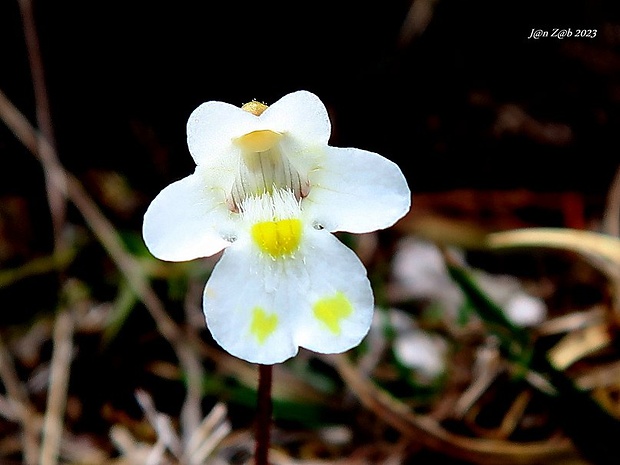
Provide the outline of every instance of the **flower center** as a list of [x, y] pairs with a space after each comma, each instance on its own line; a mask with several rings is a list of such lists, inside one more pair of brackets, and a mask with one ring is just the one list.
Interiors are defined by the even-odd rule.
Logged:
[[[264, 194], [271, 194], [278, 189], [291, 191], [296, 199], [300, 200], [308, 195], [309, 184], [293, 166], [283, 148], [281, 142], [285, 134], [266, 129], [249, 132], [237, 138], [233, 142], [241, 151], [238, 169], [228, 200], [230, 211], [239, 212], [241, 204], [248, 198], [252, 196], [260, 196]], [[254, 100], [241, 108], [259, 117], [267, 106]]]
[[241, 219], [248, 227], [252, 241], [259, 251], [268, 255], [273, 259], [285, 258], [294, 254], [300, 248], [303, 232], [303, 226], [299, 201], [294, 196], [290, 190], [275, 189], [273, 193], [248, 197], [240, 206]]
[[301, 242], [302, 224], [299, 219], [294, 218], [275, 221], [266, 221], [257, 223], [252, 226], [251, 232], [252, 238], [260, 250], [268, 254], [273, 258], [279, 258], [290, 255], [298, 249]]

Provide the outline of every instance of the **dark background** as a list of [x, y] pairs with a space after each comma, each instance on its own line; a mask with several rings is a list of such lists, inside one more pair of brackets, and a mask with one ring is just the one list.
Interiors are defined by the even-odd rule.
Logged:
[[[192, 168], [185, 144], [184, 126], [190, 112], [204, 100], [221, 100], [239, 105], [253, 98], [272, 102], [291, 90], [306, 89], [315, 93], [331, 108], [335, 129], [331, 143], [375, 150], [400, 163], [408, 176], [413, 191], [443, 190], [458, 187], [605, 190], [618, 161], [619, 5], [612, 1], [417, 1], [433, 8], [431, 20], [422, 34], [410, 38], [403, 31], [411, 1], [338, 2], [299, 2], [277, 5], [266, 2], [203, 2], [34, 1], [59, 153], [67, 167], [77, 173], [100, 166], [125, 173], [133, 185], [155, 192], [173, 177], [185, 175]], [[34, 117], [34, 104], [17, 0], [1, 2], [0, 18], [1, 70], [0, 87], [27, 116]], [[517, 130], [501, 132], [493, 129], [504, 106], [515, 104], [541, 124], [557, 124], [559, 133], [542, 140]], [[2, 129], [0, 141], [3, 156], [17, 164], [2, 176], [3, 189], [19, 189], [33, 175], [14, 140]], [[578, 38], [527, 40], [532, 28], [547, 28], [597, 28], [596, 39]]]

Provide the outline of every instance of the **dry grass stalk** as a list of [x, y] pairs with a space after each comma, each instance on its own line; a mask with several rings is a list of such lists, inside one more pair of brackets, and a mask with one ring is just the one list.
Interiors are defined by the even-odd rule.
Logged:
[[[147, 277], [139, 262], [126, 251], [117, 232], [84, 189], [79, 180], [65, 171], [58, 162], [56, 168], [62, 171], [66, 183], [58, 186], [78, 209], [95, 235], [127, 280], [132, 289], [140, 299], [156, 322], [159, 331], [174, 349], [182, 366], [189, 375], [188, 381], [189, 405], [185, 411], [189, 411], [196, 406], [196, 393], [201, 391], [201, 365], [196, 344], [203, 345], [195, 338], [188, 338], [185, 333], [168, 315], [162, 302], [150, 285]], [[0, 93], [0, 116], [23, 144], [39, 158], [36, 131], [17, 109], [11, 103], [1, 91]], [[48, 143], [48, 148], [54, 153], [53, 148]], [[196, 423], [195, 419], [187, 422]]]
[[44, 417], [41, 452], [39, 463], [43, 465], [56, 465], [58, 461], [64, 425], [64, 415], [66, 404], [71, 360], [73, 352], [73, 341], [74, 321], [70, 310], [62, 310], [57, 316], [53, 334], [54, 349], [52, 358], [46, 411]]
[[385, 422], [413, 441], [419, 443], [428, 448], [456, 458], [473, 462], [471, 463], [505, 465], [516, 464], [551, 463], [576, 457], [575, 451], [570, 441], [566, 438], [553, 438], [546, 441], [519, 443], [504, 440], [476, 438], [457, 435], [445, 429], [435, 420], [429, 416], [416, 414], [407, 406], [376, 386], [372, 381], [363, 376], [344, 354], [325, 358], [333, 364], [349, 387], [363, 405]]
[[38, 462], [40, 444], [39, 441], [39, 423], [38, 414], [32, 405], [28, 397], [26, 389], [19, 379], [15, 370], [13, 360], [0, 334], [0, 378], [7, 392], [6, 406], [7, 412], [11, 417], [17, 419], [20, 423], [23, 431], [21, 438], [23, 453], [23, 460], [26, 465], [34, 465]]

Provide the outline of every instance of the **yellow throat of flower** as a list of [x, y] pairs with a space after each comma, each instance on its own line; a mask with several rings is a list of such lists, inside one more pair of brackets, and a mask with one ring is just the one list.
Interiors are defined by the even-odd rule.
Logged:
[[299, 247], [301, 239], [302, 229], [302, 224], [299, 219], [293, 218], [276, 221], [264, 221], [253, 225], [251, 232], [252, 238], [260, 250], [275, 259], [292, 255]]
[[275, 260], [292, 258], [300, 248], [303, 240], [303, 218], [300, 203], [289, 190], [275, 190], [274, 192], [250, 197], [243, 202], [240, 211], [242, 221], [249, 226], [249, 232], [255, 250]]

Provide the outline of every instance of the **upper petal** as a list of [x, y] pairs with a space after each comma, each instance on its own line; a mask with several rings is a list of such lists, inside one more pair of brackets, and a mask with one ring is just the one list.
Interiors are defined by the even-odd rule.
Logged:
[[235, 138], [253, 131], [257, 129], [258, 118], [252, 114], [241, 109], [231, 104], [217, 101], [210, 101], [200, 105], [191, 114], [187, 123], [187, 141], [189, 150], [196, 164], [208, 163], [210, 157], [214, 157], [234, 150], [232, 142]]
[[203, 176], [198, 171], [193, 174], [169, 185], [158, 194], [149, 206], [144, 216], [143, 235], [146, 244], [151, 253], [159, 259], [171, 261], [184, 261], [213, 255], [231, 244], [222, 237], [227, 235], [227, 230], [234, 228], [223, 194], [219, 188], [205, 186]]
[[189, 150], [197, 164], [205, 163], [212, 156], [233, 150], [232, 141], [236, 138], [254, 131], [269, 130], [284, 134], [288, 143], [296, 151], [308, 145], [327, 144], [330, 135], [331, 127], [326, 108], [317, 96], [307, 91], [297, 91], [283, 97], [271, 105], [258, 117], [236, 106], [227, 103], [216, 101], [205, 102], [195, 109], [190, 116], [187, 125], [187, 138]]
[[298, 91], [286, 95], [267, 108], [259, 118], [262, 128], [284, 133], [293, 143], [299, 146], [314, 145], [326, 145], [329, 139], [331, 131], [331, 125], [327, 111], [324, 105], [317, 96], [307, 91]]
[[411, 194], [403, 173], [395, 163], [375, 153], [359, 149], [329, 147], [327, 154], [319, 168], [310, 173], [310, 193], [304, 201], [304, 207], [314, 218], [319, 223], [329, 231], [346, 231], [354, 233], [363, 233], [386, 228], [391, 226], [408, 212], [411, 202]]

